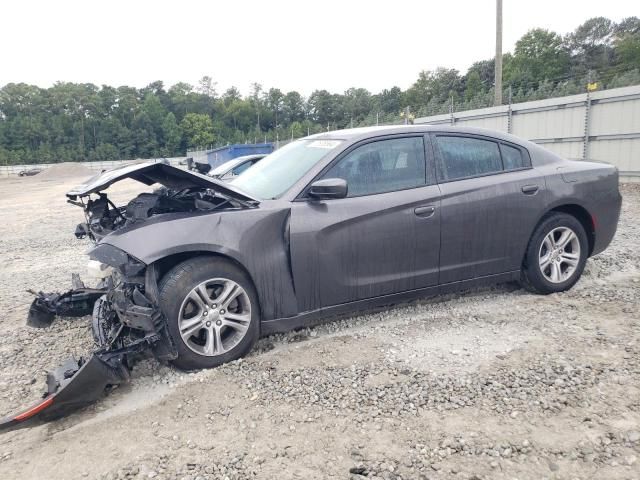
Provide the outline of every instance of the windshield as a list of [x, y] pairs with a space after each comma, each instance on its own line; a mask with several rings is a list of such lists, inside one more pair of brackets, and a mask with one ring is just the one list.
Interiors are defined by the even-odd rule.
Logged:
[[259, 199], [273, 199], [279, 197], [290, 188], [322, 158], [337, 146], [341, 144], [343, 140], [297, 140], [275, 151], [256, 164], [241, 175], [230, 182], [233, 185]]

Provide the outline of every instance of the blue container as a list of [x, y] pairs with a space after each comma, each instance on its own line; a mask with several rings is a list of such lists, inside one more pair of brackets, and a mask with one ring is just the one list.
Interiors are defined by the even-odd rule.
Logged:
[[268, 154], [274, 151], [274, 143], [260, 143], [258, 144], [235, 144], [210, 150], [206, 152], [208, 163], [214, 168], [232, 159], [242, 156], [257, 154]]

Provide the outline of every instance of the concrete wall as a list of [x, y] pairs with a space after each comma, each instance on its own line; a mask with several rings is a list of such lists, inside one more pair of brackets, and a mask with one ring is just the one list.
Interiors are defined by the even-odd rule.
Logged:
[[479, 127], [511, 133], [539, 144], [566, 158], [608, 162], [617, 166], [623, 179], [629, 181], [640, 181], [640, 86], [627, 87], [537, 101], [459, 112], [428, 117], [417, 118], [414, 123], [447, 124]]

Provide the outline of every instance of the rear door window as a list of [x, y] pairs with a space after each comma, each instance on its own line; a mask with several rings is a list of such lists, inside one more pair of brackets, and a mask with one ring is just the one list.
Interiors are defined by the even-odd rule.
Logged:
[[440, 155], [437, 162], [437, 173], [439, 181], [449, 181], [464, 178], [480, 176], [503, 171], [503, 168], [498, 143], [493, 141], [469, 137], [437, 135], [436, 140]]
[[528, 161], [522, 151], [523, 150], [505, 144], [501, 144], [500, 146], [504, 168], [506, 170], [514, 170], [524, 168], [529, 166]]

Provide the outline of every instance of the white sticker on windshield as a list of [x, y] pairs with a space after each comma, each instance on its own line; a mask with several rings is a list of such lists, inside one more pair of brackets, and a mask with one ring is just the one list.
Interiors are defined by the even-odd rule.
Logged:
[[332, 149], [339, 145], [342, 142], [339, 140], [316, 140], [311, 142], [310, 142], [308, 146], [311, 147], [315, 148]]

